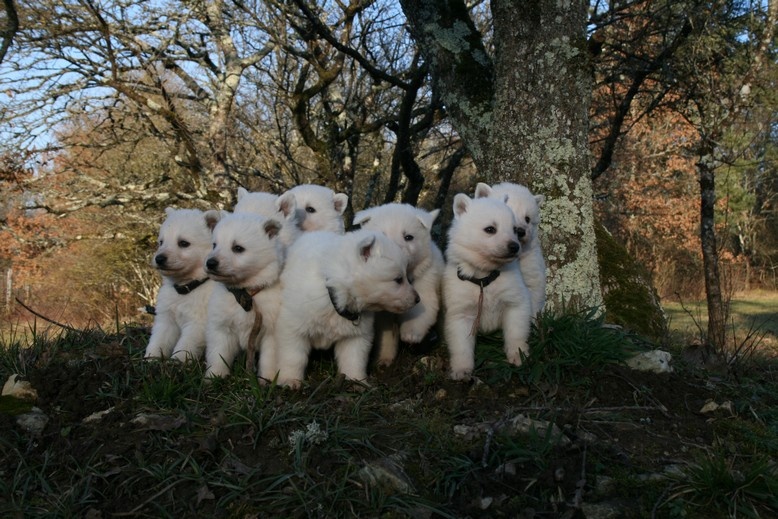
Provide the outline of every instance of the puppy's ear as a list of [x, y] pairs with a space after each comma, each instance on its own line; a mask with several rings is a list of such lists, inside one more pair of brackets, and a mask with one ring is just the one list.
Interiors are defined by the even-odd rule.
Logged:
[[476, 187], [474, 195], [474, 198], [483, 198], [488, 197], [492, 194], [492, 189], [489, 185], [485, 183], [479, 182]]
[[545, 200], [545, 196], [543, 195], [535, 195], [535, 199], [538, 205], [538, 207], [541, 207]]
[[460, 193], [454, 196], [453, 210], [456, 217], [458, 217], [467, 212], [471, 202], [471, 200], [466, 194]]
[[204, 218], [207, 226], [212, 232], [216, 225], [222, 217], [222, 211], [218, 210], [209, 210], [204, 213]]
[[376, 240], [376, 238], [373, 234], [362, 239], [359, 243], [358, 247], [359, 253], [364, 262], [368, 261], [373, 254]]
[[245, 188], [241, 187], [238, 187], [237, 192], [237, 201], [239, 201], [243, 198], [248, 194], [248, 192]]
[[439, 214], [440, 209], [436, 209], [429, 212], [421, 212], [420, 210], [419, 219], [425, 229], [430, 230], [435, 220]]
[[268, 237], [268, 238], [272, 239], [278, 235], [281, 229], [281, 224], [277, 221], [273, 219], [269, 219], [264, 223], [263, 228]]
[[295, 194], [287, 191], [277, 199], [275, 205], [277, 210], [283, 214], [286, 219], [290, 219], [290, 216], [294, 216], [297, 208], [297, 204]]
[[342, 215], [346, 209], [348, 201], [348, 195], [341, 193], [336, 193], [333, 197], [334, 207], [337, 212]]

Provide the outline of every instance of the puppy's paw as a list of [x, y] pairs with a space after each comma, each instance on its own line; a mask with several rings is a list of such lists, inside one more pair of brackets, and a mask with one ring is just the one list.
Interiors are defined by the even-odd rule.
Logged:
[[417, 344], [421, 343], [425, 336], [425, 333], [410, 332], [412, 333], [402, 333], [401, 336], [402, 341], [408, 344]]
[[507, 353], [506, 358], [509, 363], [517, 367], [522, 365], [523, 358], [520, 350], [515, 352]]
[[472, 380], [472, 370], [456, 370], [452, 369], [450, 373], [450, 377], [452, 380], [468, 382]]
[[421, 343], [427, 333], [427, 327], [412, 321], [411, 322], [403, 323], [400, 328], [400, 335], [403, 342], [410, 344], [416, 344]]
[[278, 379], [277, 384], [280, 386], [285, 387], [292, 390], [297, 390], [301, 389], [302, 385], [302, 381], [299, 379]]
[[377, 359], [376, 364], [378, 368], [386, 368], [390, 366], [393, 362], [395, 357], [391, 356], [393, 357], [384, 357]]

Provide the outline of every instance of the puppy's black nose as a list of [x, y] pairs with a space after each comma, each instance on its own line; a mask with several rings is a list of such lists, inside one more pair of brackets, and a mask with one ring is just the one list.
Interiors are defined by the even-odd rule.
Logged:
[[523, 238], [526, 234], [526, 230], [523, 228], [516, 228], [516, 233], [518, 237], [519, 238]]
[[219, 261], [215, 258], [208, 258], [206, 262], [206, 267], [208, 270], [215, 271], [218, 269]]
[[508, 244], [508, 249], [510, 253], [514, 255], [519, 253], [520, 249], [520, 244], [517, 242], [513, 241]]
[[155, 256], [155, 262], [158, 266], [163, 267], [164, 267], [167, 261], [167, 257], [163, 254], [159, 254]]

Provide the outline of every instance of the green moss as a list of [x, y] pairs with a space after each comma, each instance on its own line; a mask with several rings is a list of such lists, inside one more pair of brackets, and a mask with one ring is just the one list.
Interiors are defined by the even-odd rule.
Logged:
[[595, 227], [600, 275], [607, 321], [623, 326], [630, 330], [650, 338], [660, 340], [667, 336], [668, 330], [666, 317], [660, 305], [659, 298], [651, 282], [650, 276], [646, 269], [629, 255], [625, 247], [618, 242], [602, 225], [596, 223]]

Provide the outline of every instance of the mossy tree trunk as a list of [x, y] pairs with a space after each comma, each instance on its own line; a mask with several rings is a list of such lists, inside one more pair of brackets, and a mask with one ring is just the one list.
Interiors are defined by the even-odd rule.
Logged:
[[591, 95], [591, 77], [586, 49], [587, 1], [558, 2], [491, 0], [494, 23], [494, 56], [489, 56], [462, 0], [401, 0], [414, 36], [430, 66], [454, 126], [465, 142], [478, 168], [480, 179], [487, 182], [510, 181], [527, 185], [535, 192], [547, 196], [543, 208], [542, 239], [548, 266], [548, 298], [550, 307], [558, 308], [564, 303], [580, 306], [597, 306], [602, 304], [595, 242], [587, 133], [588, 125], [587, 113]]

